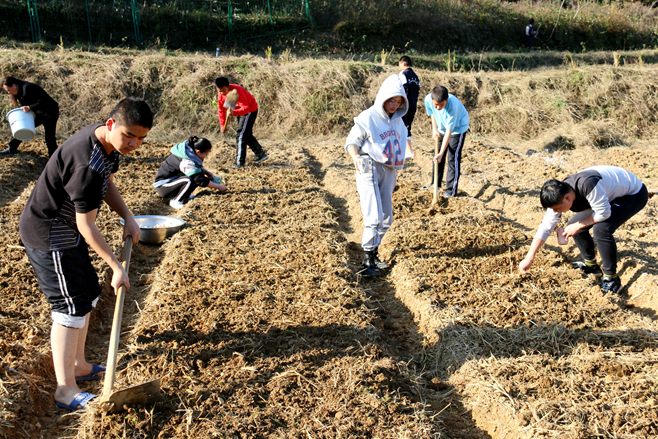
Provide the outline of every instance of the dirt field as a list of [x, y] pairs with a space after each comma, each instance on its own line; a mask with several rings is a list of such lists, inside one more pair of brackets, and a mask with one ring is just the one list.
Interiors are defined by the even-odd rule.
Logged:
[[[117, 379], [117, 388], [161, 378], [165, 402], [107, 417], [95, 406], [81, 417], [57, 408], [52, 398], [55, 382], [50, 353], [50, 312], [28, 263], [18, 233], [18, 218], [47, 157], [42, 137], [24, 144], [19, 155], [0, 159], [0, 332], [0, 437], [13, 438], [215, 438], [592, 438], [658, 438], [658, 268], [657, 197], [617, 232], [623, 288], [621, 296], [602, 295], [594, 277], [583, 277], [568, 263], [579, 259], [575, 245], [558, 246], [553, 235], [527, 274], [516, 270], [542, 217], [537, 191], [547, 178], [560, 178], [594, 164], [621, 164], [644, 180], [651, 191], [658, 189], [658, 152], [651, 141], [607, 148], [544, 148], [545, 143], [471, 135], [465, 148], [460, 196], [431, 209], [432, 192], [418, 190], [429, 180], [431, 140], [415, 135], [417, 158], [406, 165], [394, 196], [396, 219], [380, 250], [392, 266], [381, 279], [367, 280], [355, 274], [360, 264], [361, 215], [350, 161], [342, 151], [343, 137], [314, 137], [289, 140], [261, 139], [271, 158], [264, 165], [229, 171], [234, 152], [232, 145], [218, 140], [206, 165], [224, 177], [230, 192], [223, 195], [204, 189], [183, 210], [175, 211], [155, 195], [151, 181], [171, 144], [149, 143], [124, 160], [115, 181], [134, 214], [168, 214], [186, 219], [187, 227], [160, 246], [137, 245], [133, 248]], [[109, 268], [95, 259], [106, 291], [93, 314], [89, 340], [89, 361], [105, 364], [114, 302], [108, 287]], [[105, 207], [97, 224], [118, 255], [123, 252], [118, 218]], [[82, 389], [100, 394], [103, 383], [89, 382]]]

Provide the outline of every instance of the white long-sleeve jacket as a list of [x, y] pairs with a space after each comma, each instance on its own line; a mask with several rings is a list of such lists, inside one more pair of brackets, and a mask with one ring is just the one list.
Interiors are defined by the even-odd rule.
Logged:
[[[346, 140], [345, 151], [351, 145], [358, 147], [360, 154], [367, 154], [375, 161], [396, 169], [402, 169], [406, 152], [407, 134], [407, 129], [401, 117], [407, 112], [409, 105], [403, 85], [397, 75], [390, 75], [382, 84], [376, 98], [374, 105], [354, 118], [355, 123]], [[400, 95], [403, 99], [403, 103], [390, 118], [384, 109], [384, 101]]]

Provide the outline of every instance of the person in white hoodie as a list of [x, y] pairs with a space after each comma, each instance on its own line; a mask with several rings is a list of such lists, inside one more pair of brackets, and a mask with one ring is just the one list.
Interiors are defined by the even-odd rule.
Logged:
[[402, 119], [409, 107], [404, 87], [397, 75], [392, 75], [385, 80], [378, 91], [374, 105], [354, 118], [355, 123], [346, 140], [345, 149], [354, 161], [356, 172], [356, 184], [360, 199], [364, 225], [362, 244], [364, 251], [363, 269], [359, 272], [365, 276], [378, 276], [381, 270], [389, 265], [378, 258], [378, 247], [393, 221], [392, 195], [397, 181], [397, 171], [403, 169], [407, 142], [407, 129]]

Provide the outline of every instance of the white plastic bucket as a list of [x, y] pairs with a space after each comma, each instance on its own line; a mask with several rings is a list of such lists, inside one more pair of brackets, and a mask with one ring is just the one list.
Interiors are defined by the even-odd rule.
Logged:
[[20, 108], [16, 108], [8, 112], [7, 119], [10, 125], [13, 136], [18, 140], [25, 141], [32, 139], [35, 135], [35, 114], [31, 111], [26, 113]]

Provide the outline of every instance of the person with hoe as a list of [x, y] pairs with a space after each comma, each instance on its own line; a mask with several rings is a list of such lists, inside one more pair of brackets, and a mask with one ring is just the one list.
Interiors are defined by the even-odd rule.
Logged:
[[106, 368], [88, 363], [85, 358], [85, 349], [90, 313], [97, 303], [101, 290], [88, 250], [89, 245], [113, 270], [111, 284], [116, 294], [121, 286], [130, 287], [128, 275], [95, 224], [99, 210], [104, 202], [125, 221], [123, 240], [131, 236], [134, 243], [139, 241], [140, 229], [113, 181], [113, 176], [118, 170], [121, 155], [129, 154], [140, 147], [153, 124], [152, 111], [146, 102], [137, 98], [127, 98], [120, 101], [111, 112], [105, 124], [92, 124], [83, 128], [68, 139], [56, 150], [39, 177], [20, 217], [20, 235], [41, 290], [50, 304], [52, 312], [51, 345], [57, 385], [54, 397], [57, 406], [72, 411], [83, 409], [95, 395], [80, 390], [77, 382], [101, 379]]
[[[458, 184], [461, 173], [462, 150], [470, 122], [469, 114], [463, 104], [443, 86], [438, 85], [425, 97], [424, 102], [427, 114], [431, 117], [432, 125], [432, 135], [440, 147], [433, 160], [432, 182], [421, 189], [428, 189], [435, 183], [440, 187], [446, 162], [449, 164], [446, 176], [446, 190], [443, 196], [448, 197], [456, 196], [458, 192]], [[438, 165], [437, 182], [433, 182], [435, 173], [433, 169]]]
[[[617, 272], [617, 248], [613, 233], [624, 223], [645, 207], [649, 197], [647, 188], [637, 177], [625, 169], [614, 166], [595, 166], [567, 177], [562, 181], [550, 180], [543, 184], [540, 195], [541, 204], [547, 210], [525, 258], [519, 263], [519, 270], [524, 271], [530, 268], [537, 253], [560, 220], [563, 213], [570, 211], [576, 212], [565, 227], [563, 234], [567, 239], [572, 236], [585, 262], [575, 265], [585, 273], [602, 277], [602, 293], [618, 293], [623, 286]], [[601, 257], [602, 267], [597, 264], [595, 252], [597, 246]]]
[[406, 114], [402, 118], [408, 131], [407, 144], [407, 158], [412, 159], [416, 156], [411, 146], [412, 137], [411, 128], [416, 112], [420, 85], [420, 80], [412, 69], [412, 60], [407, 56], [402, 56], [399, 61], [398, 65], [401, 71], [399, 75], [404, 88], [407, 95], [407, 99], [409, 104], [409, 108]]
[[[8, 92], [13, 103], [13, 108], [19, 108], [26, 113], [32, 111], [35, 113], [35, 127], [43, 124], [45, 132], [45, 139], [48, 150], [49, 157], [52, 156], [57, 148], [56, 135], [56, 127], [59, 116], [59, 104], [53, 99], [38, 85], [8, 76], [3, 79], [2, 84], [3, 89]], [[17, 153], [21, 140], [13, 138], [9, 143], [9, 147], [4, 150], [0, 151], [0, 155], [7, 155]]]
[[173, 197], [168, 204], [175, 209], [183, 208], [185, 202], [192, 198], [193, 191], [198, 187], [208, 187], [219, 190], [222, 194], [228, 190], [222, 183], [222, 179], [215, 176], [201, 165], [211, 151], [212, 145], [207, 139], [191, 136], [188, 140], [178, 144], [171, 148], [171, 155], [163, 162], [158, 171], [153, 185], [160, 196], [164, 198]]
[[378, 258], [378, 248], [385, 234], [392, 224], [393, 220], [392, 196], [397, 180], [397, 172], [403, 168], [404, 164], [407, 140], [407, 129], [402, 119], [408, 108], [407, 97], [398, 75], [392, 75], [385, 80], [378, 91], [374, 105], [354, 118], [355, 124], [348, 136], [344, 147], [354, 161], [357, 192], [359, 193], [364, 225], [361, 245], [364, 250], [363, 269], [360, 273], [366, 276], [379, 276], [381, 271], [389, 265]]
[[[214, 82], [218, 95], [218, 115], [221, 127], [221, 132], [226, 134], [228, 118], [235, 115], [238, 119], [238, 125], [236, 135], [236, 158], [232, 168], [244, 168], [246, 157], [246, 146], [249, 146], [256, 156], [252, 163], [258, 164], [266, 161], [269, 157], [253, 134], [253, 127], [258, 114], [258, 105], [254, 97], [244, 88], [236, 84], [230, 84], [226, 77], [217, 77]], [[236, 90], [238, 94], [238, 99], [233, 110], [225, 106], [226, 97], [232, 90]]]

